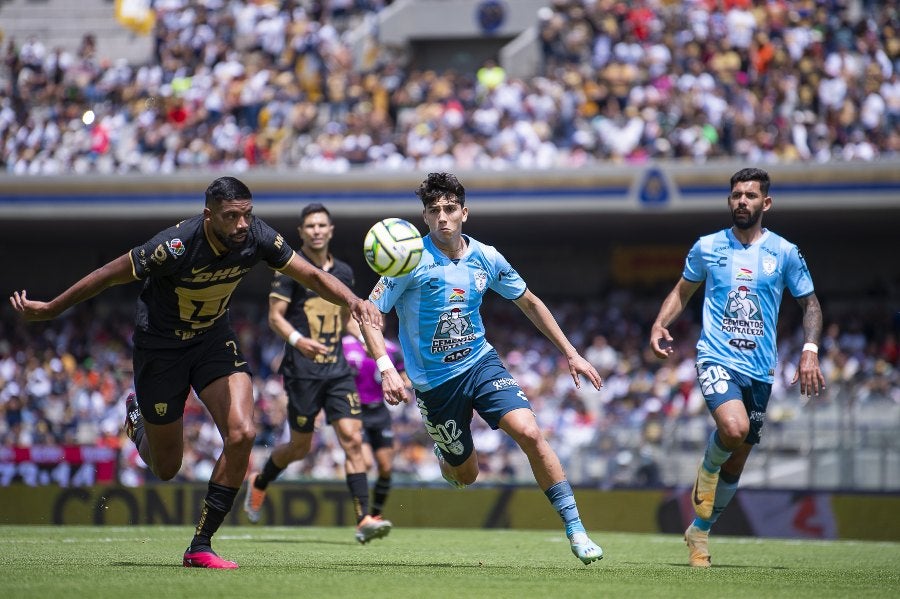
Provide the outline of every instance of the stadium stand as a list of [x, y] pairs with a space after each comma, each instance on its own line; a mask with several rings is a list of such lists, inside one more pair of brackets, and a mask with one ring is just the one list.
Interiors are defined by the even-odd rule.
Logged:
[[[400, 170], [543, 168], [576, 167], [606, 161], [637, 163], [664, 158], [700, 162], [728, 156], [758, 163], [843, 160], [867, 161], [896, 156], [900, 145], [900, 41], [896, 3], [852, 1], [807, 2], [691, 1], [591, 2], [555, 0], [534, 16], [542, 54], [538, 77], [511, 77], [501, 63], [468, 70], [433, 70], [405, 45], [381, 44], [378, 35], [379, 2], [271, 2], [166, 0], [157, 3], [152, 55], [148, 62], [129, 62], [98, 54], [87, 36], [77, 51], [56, 50], [37, 38], [17, 39], [7, 32], [0, 86], [0, 167], [15, 174], [168, 172], [212, 167], [237, 172], [259, 167], [339, 173], [361, 165]], [[363, 38], [366, 51], [354, 51]]]

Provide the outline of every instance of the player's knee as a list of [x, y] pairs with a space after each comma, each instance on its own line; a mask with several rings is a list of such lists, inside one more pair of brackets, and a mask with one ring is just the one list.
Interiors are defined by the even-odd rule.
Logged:
[[256, 431], [252, 423], [249, 423], [234, 427], [231, 427], [226, 436], [224, 442], [227, 448], [232, 449], [245, 449], [249, 451], [252, 447], [255, 441]]
[[340, 434], [339, 438], [342, 446], [345, 450], [345, 452], [349, 454], [362, 456], [363, 452], [363, 439], [361, 431], [354, 431]]
[[356, 448], [362, 453], [363, 440], [363, 436], [361, 431], [356, 431], [349, 435], [347, 440], [348, 444]]
[[723, 444], [728, 449], [733, 450], [739, 447], [745, 440], [749, 432], [749, 425], [733, 421], [724, 423], [719, 429], [718, 434]]
[[155, 475], [162, 481], [168, 481], [173, 479], [181, 469], [182, 463], [181, 459], [176, 460], [167, 460], [160, 463], [154, 463], [152, 470]]
[[522, 449], [527, 451], [531, 449], [536, 449], [541, 443], [545, 443], [546, 441], [541, 430], [536, 423], [522, 428], [516, 432], [515, 439]]
[[473, 484], [477, 479], [479, 472], [477, 467], [473, 469], [469, 469], [462, 471], [458, 471], [454, 474], [457, 481], [465, 485], [469, 485]]

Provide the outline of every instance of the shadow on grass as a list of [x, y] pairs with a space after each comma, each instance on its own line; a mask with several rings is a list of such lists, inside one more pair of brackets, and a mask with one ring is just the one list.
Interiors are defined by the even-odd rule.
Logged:
[[117, 562], [111, 562], [108, 566], [119, 567], [141, 567], [154, 568], [167, 567], [185, 569], [182, 563], [163, 563], [141, 562], [128, 562], [121, 561]]
[[[387, 568], [394, 570], [408, 569], [415, 570], [422, 568], [438, 568], [458, 570], [464, 569], [503, 572], [519, 572], [524, 568], [520, 565], [510, 564], [511, 565], [475, 563], [461, 564], [457, 562], [410, 562], [402, 563], [389, 561], [385, 562], [368, 561], [363, 564], [359, 563], [334, 562], [314, 564], [304, 564], [304, 569], [327, 571], [331, 572], [342, 569], [355, 572], [365, 571], [382, 572]], [[582, 564], [573, 564], [569, 566], [560, 565], [556, 566], [534, 567], [526, 568], [530, 571], [538, 570], [550, 572], [577, 570], [590, 571]]]
[[271, 538], [267, 539], [255, 539], [244, 541], [248, 543], [257, 543], [272, 544], [276, 543], [293, 544], [326, 545], [342, 546], [351, 545], [355, 546], [360, 544], [354, 539], [349, 539], [346, 541], [337, 541], [312, 538]]
[[788, 570], [791, 568], [784, 566], [763, 566], [745, 565], [723, 564], [716, 564], [709, 568], [694, 568], [687, 564], [682, 562], [676, 563], [670, 563], [665, 564], [669, 566], [690, 569], [695, 569], [699, 571], [706, 570], [733, 569], [754, 569], [759, 568], [769, 570]]

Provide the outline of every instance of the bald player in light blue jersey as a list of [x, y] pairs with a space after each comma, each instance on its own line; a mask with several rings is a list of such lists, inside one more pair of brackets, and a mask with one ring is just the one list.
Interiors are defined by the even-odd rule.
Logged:
[[[511, 436], [527, 456], [537, 482], [562, 519], [573, 554], [586, 565], [603, 557], [602, 549], [589, 538], [580, 519], [575, 499], [560, 461], [540, 430], [528, 399], [486, 339], [479, 308], [488, 289], [515, 303], [544, 335], [565, 355], [576, 387], [580, 387], [579, 375], [584, 375], [598, 391], [603, 382], [594, 367], [575, 350], [544, 303], [529, 290], [520, 276], [497, 250], [461, 233], [468, 216], [464, 186], [450, 173], [431, 173], [416, 192], [424, 204], [423, 217], [429, 228], [422, 259], [410, 274], [397, 278], [382, 277], [368, 297], [383, 314], [395, 309], [398, 315], [400, 340], [406, 370], [414, 388], [426, 429], [435, 443], [435, 451], [445, 480], [459, 489], [475, 482], [479, 472], [470, 426], [475, 411], [495, 430], [499, 428]], [[382, 389], [389, 404], [407, 400], [404, 384], [386, 353], [381, 329], [367, 326], [361, 329], [382, 373]]]
[[818, 342], [822, 328], [822, 313], [806, 263], [795, 244], [762, 227], [762, 214], [772, 207], [769, 173], [761, 169], [745, 168], [732, 175], [728, 203], [734, 226], [700, 238], [689, 251], [681, 278], [666, 298], [651, 329], [650, 345], [656, 355], [665, 360], [673, 351], [669, 327], [683, 311], [694, 292], [705, 282], [702, 331], [697, 346], [697, 371], [700, 388], [717, 427], [710, 435], [691, 495], [697, 516], [685, 532], [691, 567], [708, 567], [712, 564], [708, 549], [708, 533], [736, 492], [739, 479], [753, 445], [759, 443], [777, 363], [777, 321], [783, 292], [786, 287], [802, 308], [805, 343], [793, 384], [799, 380], [802, 395], [818, 395], [825, 382], [818, 363]]

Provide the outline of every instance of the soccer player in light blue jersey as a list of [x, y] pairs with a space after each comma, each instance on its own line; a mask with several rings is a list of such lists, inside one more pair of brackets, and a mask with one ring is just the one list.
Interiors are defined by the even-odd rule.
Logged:
[[[515, 303], [544, 335], [565, 355], [576, 387], [580, 387], [579, 375], [584, 375], [598, 391], [603, 382], [594, 367], [575, 350], [544, 303], [530, 291], [518, 273], [497, 250], [461, 233], [468, 216], [464, 186], [450, 173], [431, 173], [416, 192], [424, 204], [423, 216], [428, 228], [422, 259], [410, 274], [396, 278], [381, 277], [368, 298], [383, 314], [396, 309], [405, 368], [416, 392], [417, 404], [433, 442], [443, 477], [458, 489], [474, 483], [479, 472], [470, 426], [475, 411], [495, 430], [499, 428], [511, 436], [526, 454], [537, 482], [563, 520], [573, 554], [586, 565], [602, 558], [602, 549], [590, 540], [580, 519], [574, 496], [557, 455], [543, 436], [526, 395], [487, 340], [479, 308], [488, 289]], [[381, 329], [363, 325], [363, 334], [382, 375], [382, 388], [387, 402], [395, 405], [408, 399], [404, 383], [387, 354]]]
[[817, 395], [826, 385], [818, 364], [818, 342], [822, 328], [822, 313], [806, 263], [796, 246], [762, 226], [762, 215], [772, 207], [769, 173], [758, 168], [745, 168], [732, 175], [728, 203], [734, 226], [698, 239], [688, 254], [682, 276], [663, 303], [651, 330], [650, 345], [656, 356], [665, 360], [673, 351], [669, 326], [678, 318], [697, 289], [705, 283], [702, 331], [697, 346], [697, 369], [699, 385], [717, 427], [710, 435], [692, 492], [696, 517], [684, 534], [693, 567], [710, 567], [708, 544], [709, 531], [733, 497], [752, 446], [759, 442], [777, 362], [776, 337], [778, 313], [785, 287], [801, 306], [805, 342], [793, 383], [799, 382], [802, 395]]

